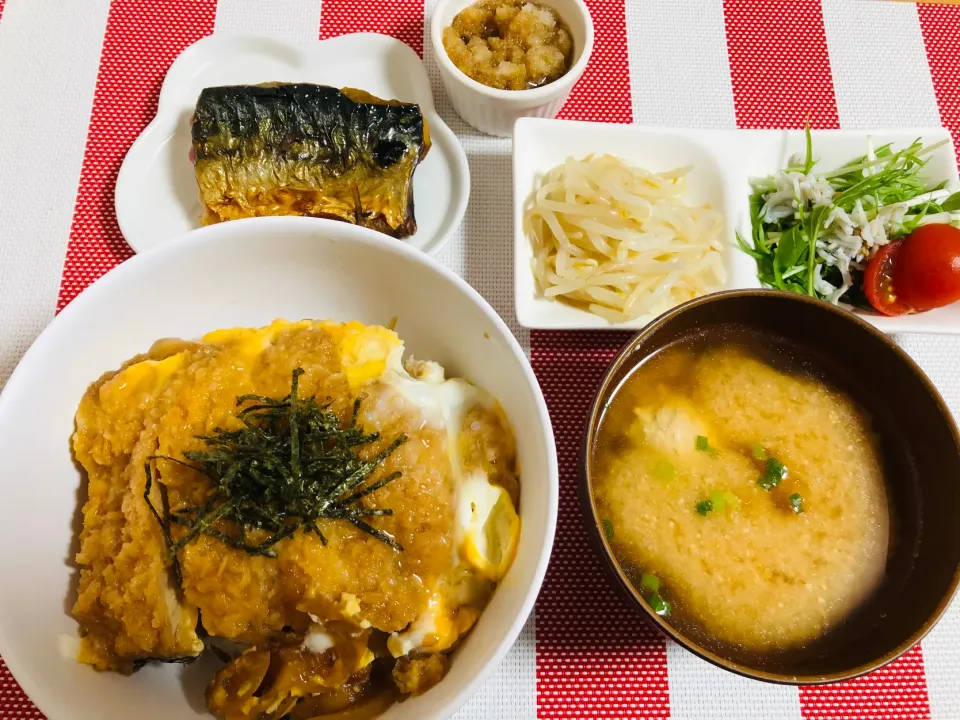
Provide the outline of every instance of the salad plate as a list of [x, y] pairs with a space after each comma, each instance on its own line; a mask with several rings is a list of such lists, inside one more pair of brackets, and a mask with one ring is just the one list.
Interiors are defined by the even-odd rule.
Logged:
[[191, 156], [191, 120], [200, 90], [208, 87], [279, 82], [304, 82], [360, 89], [381, 98], [417, 103], [429, 129], [432, 147], [414, 173], [413, 186], [417, 231], [404, 242], [433, 255], [445, 245], [462, 220], [469, 199], [470, 177], [465, 152], [456, 136], [437, 114], [426, 69], [417, 54], [402, 42], [380, 34], [358, 33], [300, 46], [264, 37], [236, 34], [207, 36], [186, 49], [171, 66], [161, 88], [157, 114], [129, 149], [118, 174], [115, 197], [117, 221], [126, 240], [138, 254], [200, 226], [203, 213]]
[[[515, 306], [520, 325], [533, 329], [640, 329], [654, 317], [642, 316], [628, 322], [614, 323], [572, 305], [547, 299], [538, 289], [532, 269], [535, 250], [524, 228], [524, 216], [545, 174], [569, 158], [609, 154], [653, 172], [662, 172], [685, 166], [693, 166], [687, 177], [685, 201], [692, 206], [707, 205], [723, 214], [724, 224], [719, 239], [726, 278], [719, 290], [762, 288], [756, 261], [737, 242], [738, 234], [750, 248], [752, 179], [772, 176], [786, 168], [793, 156], [803, 156], [807, 147], [805, 130], [713, 130], [642, 127], [631, 125], [528, 119], [520, 119], [515, 127], [513, 165], [514, 199], [514, 248]], [[928, 187], [944, 184], [955, 193], [960, 182], [949, 131], [942, 128], [908, 128], [888, 130], [811, 130], [810, 134], [816, 171], [830, 171], [889, 143], [893, 151], [909, 147], [915, 140], [930, 148], [920, 172]], [[932, 311], [890, 317], [859, 309], [854, 311], [883, 332], [960, 334], [960, 302]]]

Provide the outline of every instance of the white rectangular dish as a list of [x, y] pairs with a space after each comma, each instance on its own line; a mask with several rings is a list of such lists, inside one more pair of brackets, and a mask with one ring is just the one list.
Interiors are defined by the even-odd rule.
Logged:
[[[516, 123], [513, 143], [515, 308], [520, 325], [532, 329], [639, 329], [654, 318], [646, 315], [628, 323], [611, 323], [584, 310], [540, 296], [532, 273], [533, 247], [523, 231], [523, 211], [544, 174], [568, 158], [608, 153], [655, 172], [690, 164], [695, 167], [688, 177], [686, 200], [691, 204], [707, 204], [723, 213], [726, 221], [722, 236], [723, 258], [727, 271], [726, 289], [760, 288], [755, 261], [737, 246], [735, 232], [749, 240], [751, 234], [749, 211], [750, 178], [771, 175], [784, 167], [792, 154], [804, 152], [805, 138], [803, 130], [709, 130], [653, 128], [638, 126], [524, 118]], [[919, 138], [925, 145], [948, 139], [946, 143], [931, 153], [923, 172], [929, 182], [958, 181], [958, 170], [948, 130], [941, 128], [912, 128], [893, 130], [812, 130], [813, 151], [820, 168], [831, 169], [866, 153], [868, 138], [877, 146], [891, 142], [897, 150]], [[884, 332], [960, 334], [960, 302], [947, 307], [923, 313], [893, 317], [864, 312], [859, 314]]]

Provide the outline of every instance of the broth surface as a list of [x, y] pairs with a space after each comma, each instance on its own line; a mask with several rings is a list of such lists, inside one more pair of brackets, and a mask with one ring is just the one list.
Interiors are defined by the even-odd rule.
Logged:
[[655, 584], [670, 607], [668, 621], [707, 646], [734, 646], [748, 652], [768, 653], [803, 647], [840, 625], [876, 591], [884, 576], [890, 541], [890, 516], [879, 444], [868, 416], [850, 399], [816, 377], [784, 347], [775, 346], [769, 337], [748, 335], [732, 337], [706, 336], [669, 346], [632, 372], [615, 392], [600, 425], [593, 461], [593, 488], [597, 509], [616, 557], [636, 587], [650, 600]]

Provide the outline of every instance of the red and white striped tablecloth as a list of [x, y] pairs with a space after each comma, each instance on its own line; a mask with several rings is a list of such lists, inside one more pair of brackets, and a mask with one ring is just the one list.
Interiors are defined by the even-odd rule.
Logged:
[[[693, 718], [735, 720], [960, 719], [960, 607], [955, 607], [921, 645], [887, 668], [854, 682], [801, 690], [745, 680], [711, 667], [655, 634], [612, 594], [586, 544], [575, 496], [575, 459], [587, 405], [605, 367], [627, 337], [622, 333], [522, 332], [513, 317], [509, 141], [480, 136], [458, 120], [444, 96], [423, 33], [432, 0], [0, 0], [0, 384], [51, 317], [101, 274], [131, 256], [115, 222], [113, 184], [125, 151], [154, 113], [159, 85], [169, 64], [184, 47], [210, 33], [257, 32], [304, 43], [359, 30], [393, 34], [427, 57], [439, 111], [460, 137], [470, 159], [473, 192], [465, 223], [441, 257], [494, 304], [529, 351], [555, 423], [561, 467], [560, 517], [554, 554], [535, 614], [507, 659], [459, 714], [459, 718]], [[697, 127], [800, 127], [808, 117], [815, 128], [946, 125], [960, 153], [960, 7], [868, 0], [589, 0], [598, 38], [589, 67], [561, 114], [565, 118]], [[960, 341], [943, 337], [902, 336], [898, 339], [935, 380], [956, 415], [960, 413]], [[0, 720], [42, 718], [0, 660]], [[0, 592], [14, 591], [6, 578]]]

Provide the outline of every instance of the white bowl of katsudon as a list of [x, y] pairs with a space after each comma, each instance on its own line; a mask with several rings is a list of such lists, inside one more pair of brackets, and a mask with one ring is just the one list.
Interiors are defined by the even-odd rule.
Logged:
[[524, 352], [495, 311], [463, 280], [426, 255], [371, 230], [332, 220], [282, 217], [212, 225], [133, 258], [101, 278], [64, 309], [29, 349], [0, 396], [0, 644], [0, 653], [21, 685], [49, 720], [170, 720], [193, 717], [245, 720], [448, 717], [476, 690], [514, 643], [534, 605], [552, 547], [558, 500], [556, 451], [545, 403]]

